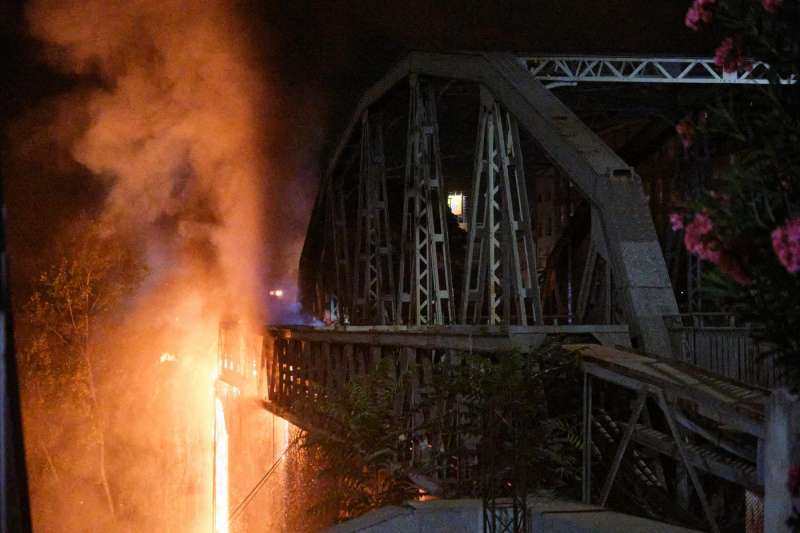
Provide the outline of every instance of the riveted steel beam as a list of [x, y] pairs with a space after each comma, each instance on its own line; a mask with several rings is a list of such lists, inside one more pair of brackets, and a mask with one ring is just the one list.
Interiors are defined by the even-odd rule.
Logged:
[[[671, 353], [669, 338], [662, 316], [677, 313], [677, 306], [661, 250], [639, 176], [593, 132], [575, 116], [573, 112], [531, 75], [526, 64], [511, 54], [443, 53], [414, 52], [400, 63], [365, 95], [338, 148], [324, 180], [330, 180], [350, 133], [361, 118], [361, 113], [402, 79], [411, 75], [470, 81], [484, 85], [498, 102], [539, 145], [545, 153], [582, 193], [596, 211], [599, 228], [608, 247], [608, 257], [615, 290], [615, 297], [640, 347], [649, 352], [665, 354]], [[410, 291], [405, 288], [400, 293], [401, 297]], [[425, 317], [433, 316], [428, 308]]]
[[396, 307], [391, 235], [389, 222], [382, 123], [365, 110], [362, 120], [361, 166], [358, 180], [358, 195], [353, 303], [352, 323], [375, 324], [390, 324], [395, 322], [394, 316]]
[[517, 122], [513, 116], [502, 108], [488, 90], [482, 87], [478, 137], [476, 144], [474, 179], [461, 312], [461, 322], [474, 323], [530, 325], [541, 322], [541, 301], [535, 260], [536, 256], [531, 224], [531, 218]]
[[448, 236], [444, 202], [443, 176], [441, 166], [436, 98], [431, 84], [412, 74], [410, 80], [410, 89], [405, 184], [403, 199], [403, 208], [397, 318], [398, 322], [413, 325], [449, 324], [454, 322], [452, 280]]

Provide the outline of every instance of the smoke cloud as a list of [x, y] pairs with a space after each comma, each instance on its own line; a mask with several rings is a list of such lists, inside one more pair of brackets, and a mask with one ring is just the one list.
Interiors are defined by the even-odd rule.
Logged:
[[[84, 105], [86, 127], [70, 141], [71, 156], [105, 182], [109, 190], [102, 216], [108, 227], [140, 235], [146, 246], [150, 265], [156, 274], [170, 269], [188, 269], [216, 288], [214, 296], [236, 311], [257, 312], [262, 289], [265, 230], [263, 195], [269, 169], [264, 157], [267, 92], [243, 27], [230, 2], [181, 0], [154, 1], [78, 0], [59, 2], [37, 0], [29, 5], [27, 16], [32, 34], [46, 43], [45, 54], [48, 62], [67, 73], [98, 78], [99, 86], [85, 95], [82, 104], [70, 98], [63, 105]], [[74, 124], [55, 124], [64, 131], [74, 131]]]
[[[25, 16], [31, 35], [41, 43], [44, 60], [75, 82], [71, 89], [29, 112], [12, 130], [15, 158], [53, 180], [82, 166], [91, 179], [80, 186], [93, 192], [72, 197], [92, 200], [78, 210], [65, 208], [62, 220], [83, 209], [98, 217], [105, 239], [121, 239], [143, 250], [149, 272], [143, 286], [123, 308], [104, 320], [93, 346], [101, 405], [95, 423], [107, 437], [108, 472], [115, 509], [108, 512], [97, 482], [96, 444], [75, 440], [86, 432], [88, 417], [67, 416], [58, 421], [62, 431], [47, 433], [27, 447], [52, 451], [53, 489], [33, 488], [34, 523], [45, 530], [162, 531], [206, 531], [211, 521], [211, 433], [215, 390], [217, 331], [220, 320], [232, 316], [256, 322], [265, 319], [267, 242], [279, 242], [280, 226], [268, 227], [267, 198], [283, 188], [272, 183], [274, 166], [268, 127], [273, 95], [267, 85], [261, 52], [251, 41], [243, 16], [228, 0], [31, 0]], [[28, 411], [26, 421], [44, 425], [55, 413], [45, 405], [40, 412]], [[51, 146], [53, 154], [69, 154], [69, 160], [28, 161]], [[260, 456], [250, 476], [267, 462]]]

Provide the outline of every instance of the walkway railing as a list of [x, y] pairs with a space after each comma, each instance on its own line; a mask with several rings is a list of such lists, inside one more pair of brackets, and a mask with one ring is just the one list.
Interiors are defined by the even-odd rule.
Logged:
[[764, 346], [753, 338], [758, 328], [750, 324], [742, 324], [733, 315], [726, 313], [695, 313], [665, 316], [665, 321], [671, 337], [673, 352], [683, 361], [728, 378], [752, 385], [768, 388], [780, 385], [784, 382], [780, 369], [772, 357], [767, 354]]
[[332, 328], [297, 326], [269, 326], [264, 332], [264, 345], [260, 376], [260, 388], [269, 409], [301, 427], [320, 427], [314, 419], [318, 414], [307, 409], [308, 403], [323, 400], [330, 394], [343, 389], [350, 382], [387, 367], [391, 378], [399, 385], [394, 414], [408, 426], [410, 456], [406, 458], [415, 470], [436, 483], [458, 482], [472, 476], [470, 462], [452, 461], [453, 451], [469, 445], [457, 432], [441, 434], [434, 423], [439, 415], [453, 409], [434, 401], [435, 383], [447, 365], [459, 364], [466, 353], [489, 355], [518, 351], [526, 354], [539, 347], [548, 335], [589, 336], [606, 345], [629, 345], [629, 331], [626, 325], [562, 325], [558, 326], [451, 326], [418, 328], [401, 326], [351, 326]]

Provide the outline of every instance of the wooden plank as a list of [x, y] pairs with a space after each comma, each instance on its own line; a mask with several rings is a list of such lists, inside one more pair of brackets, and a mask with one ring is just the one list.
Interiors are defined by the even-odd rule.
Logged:
[[316, 342], [311, 345], [308, 364], [309, 365], [308, 380], [309, 397], [316, 398], [320, 391], [321, 367], [321, 342]]
[[399, 348], [397, 352], [397, 368], [396, 381], [399, 385], [400, 394], [397, 394], [395, 398], [394, 411], [396, 416], [401, 417], [404, 413], [404, 408], [411, 384], [409, 373], [409, 363], [412, 349], [408, 348]]
[[418, 358], [418, 350], [413, 348], [408, 348], [408, 354], [410, 378], [410, 407], [413, 413], [412, 430], [412, 435], [416, 436], [417, 429], [423, 425], [424, 421], [422, 415], [418, 409], [421, 399], [421, 393], [420, 376]]
[[309, 397], [310, 373], [310, 365], [312, 358], [311, 350], [314, 343], [310, 341], [304, 341], [302, 344], [300, 368], [298, 373], [299, 383], [299, 394], [305, 397]]
[[266, 343], [269, 337], [272, 341], [272, 349], [269, 356], [268, 390], [268, 400], [273, 401], [277, 400], [280, 379], [279, 364], [280, 357], [279, 346], [283, 341], [278, 339], [265, 336], [263, 341]]
[[369, 351], [369, 360], [367, 368], [369, 373], [377, 371], [381, 363], [382, 355], [382, 350], [381, 346], [370, 346]]
[[355, 366], [355, 361], [354, 346], [348, 343], [343, 345], [343, 359], [344, 363], [342, 367], [344, 375], [344, 379], [342, 382], [343, 386], [352, 381], [355, 376], [356, 369]]
[[332, 359], [331, 350], [331, 343], [325, 342], [320, 345], [320, 354], [322, 370], [322, 376], [320, 380], [320, 383], [322, 390], [321, 392], [325, 393], [334, 387], [333, 378], [333, 371], [331, 357]]

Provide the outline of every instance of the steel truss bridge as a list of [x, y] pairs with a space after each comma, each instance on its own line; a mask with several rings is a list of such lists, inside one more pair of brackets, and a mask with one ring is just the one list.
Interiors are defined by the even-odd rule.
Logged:
[[[522, 57], [499, 53], [442, 53], [411, 52], [363, 95], [344, 130], [321, 182], [300, 261], [299, 278], [302, 305], [325, 326], [278, 326], [267, 328], [260, 374], [268, 407], [302, 426], [312, 424], [292, 408], [301, 397], [323, 401], [327, 393], [377, 368], [388, 357], [398, 376], [411, 371], [412, 383], [398, 402], [398, 411], [411, 410], [429, 393], [439, 365], [458, 363], [464, 353], [500, 354], [514, 349], [529, 354], [549, 335], [568, 335], [609, 347], [597, 357], [586, 359], [585, 440], [599, 418], [591, 403], [591, 377], [635, 390], [636, 397], [628, 424], [606, 418], [605, 435], [619, 434], [619, 450], [600, 495], [591, 487], [591, 446], [585, 459], [584, 500], [606, 502], [625, 449], [631, 441], [651, 450], [634, 470], [654, 484], [663, 483], [663, 476], [650, 459], [659, 454], [675, 458], [687, 468], [712, 529], [716, 527], [694, 467], [755, 491], [764, 486], [755, 469], [754, 450], [763, 433], [758, 420], [743, 429], [725, 424], [718, 405], [721, 396], [734, 405], [738, 394], [764, 403], [755, 385], [771, 385], [770, 379], [741, 363], [756, 356], [749, 329], [726, 318], [681, 315], [668, 266], [639, 174], [611, 147], [604, 132], [596, 132], [567, 105], [568, 94], [553, 92], [558, 87], [593, 84], [693, 85], [710, 84], [760, 85], [769, 81], [769, 66], [755, 62], [751, 70], [724, 74], [710, 59], [546, 56]], [[688, 390], [700, 379], [683, 365], [678, 372], [671, 362], [707, 367], [702, 379], [704, 392], [690, 397], [708, 428], [676, 413], [676, 379]], [[715, 455], [684, 445], [683, 431], [702, 436], [727, 431], [750, 442], [733, 448], [707, 442]], [[446, 205], [451, 179], [460, 172], [466, 203], [460, 228]], [[649, 397], [664, 411], [670, 432], [661, 434], [638, 422]], [[630, 375], [631, 349], [661, 356], [657, 373]], [[444, 152], [460, 150], [467, 163], [458, 168]], [[452, 129], [475, 144], [452, 141]], [[737, 390], [725, 378], [752, 382]], [[412, 433], [426, 421], [410, 420]]]

